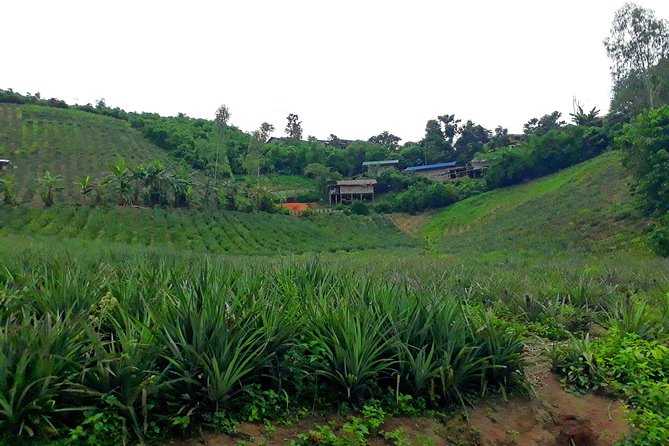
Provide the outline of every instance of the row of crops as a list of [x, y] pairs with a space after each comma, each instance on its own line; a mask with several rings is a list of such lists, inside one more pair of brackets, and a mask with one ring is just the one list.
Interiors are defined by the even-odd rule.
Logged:
[[110, 166], [116, 164], [119, 158], [124, 158], [130, 166], [159, 160], [173, 168], [175, 164], [166, 153], [148, 142], [126, 122], [111, 118], [74, 110], [66, 110], [30, 105], [0, 104], [0, 158], [9, 158], [17, 166], [11, 173], [16, 175], [18, 198], [21, 202], [39, 201], [36, 180], [46, 170], [62, 178], [63, 195], [73, 201], [78, 197], [73, 183], [88, 175], [94, 178], [108, 173]]
[[47, 209], [38, 209], [26, 206], [12, 207], [0, 207], [0, 232], [7, 234], [28, 234], [74, 238], [147, 246], [159, 246], [203, 252], [238, 254], [269, 254], [320, 251], [358, 250], [419, 245], [418, 241], [398, 231], [388, 219], [382, 216], [361, 217], [332, 214], [324, 216], [296, 217], [274, 214], [251, 214], [228, 212], [196, 211], [183, 211], [168, 209], [147, 209], [67, 205], [58, 205]]
[[449, 294], [412, 288], [326, 266], [317, 260], [279, 265], [259, 262], [242, 266], [199, 261], [184, 263], [129, 256], [120, 264], [101, 257], [94, 262], [44, 251], [11, 257], [0, 271], [0, 422], [0, 430], [13, 436], [56, 436], [87, 427], [89, 417], [105, 416], [101, 423], [121, 423], [129, 436], [145, 438], [186, 425], [211, 427], [237, 416], [246, 419], [261, 406], [268, 419], [298, 408], [333, 409], [343, 402], [354, 406], [372, 398], [411, 398], [427, 407], [441, 408], [462, 404], [472, 396], [515, 388], [523, 383], [520, 335], [486, 313]]

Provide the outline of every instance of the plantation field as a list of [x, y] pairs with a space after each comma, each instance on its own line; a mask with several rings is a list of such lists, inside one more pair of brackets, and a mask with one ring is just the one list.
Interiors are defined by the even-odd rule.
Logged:
[[473, 251], [491, 256], [502, 255], [509, 251], [531, 253], [547, 256], [576, 252], [607, 252], [639, 249], [644, 222], [635, 210], [628, 186], [629, 179], [622, 165], [620, 152], [612, 151], [593, 159], [544, 178], [526, 184], [488, 192], [457, 203], [439, 212], [423, 226], [421, 232], [436, 250], [454, 254]]
[[[512, 251], [503, 259], [486, 259], [474, 254], [455, 257], [404, 249], [394, 251], [253, 258], [197, 253], [169, 248], [132, 246], [53, 237], [0, 237], [0, 319], [3, 327], [0, 348], [5, 373], [22, 379], [0, 381], [0, 396], [11, 394], [8, 385], [27, 396], [10, 404], [11, 416], [0, 414], [4, 432], [26, 436], [26, 428], [43, 436], [54, 427], [61, 435], [76, 431], [74, 446], [104, 432], [112, 443], [139, 436], [156, 442], [165, 436], [195, 435], [199, 426], [223, 432], [233, 432], [237, 423], [298, 418], [305, 407], [332, 413], [344, 402], [363, 411], [362, 429], [385, 415], [423, 414], [426, 408], [446, 412], [498, 393], [525, 395], [523, 347], [537, 337], [559, 340], [632, 321], [623, 303], [630, 292], [642, 310], [657, 317], [643, 320], [657, 334], [668, 320], [669, 261], [638, 255], [595, 257], [581, 253], [535, 261]], [[44, 385], [27, 387], [50, 376]]]
[[76, 238], [133, 245], [155, 246], [200, 252], [227, 254], [274, 254], [331, 251], [350, 251], [399, 247], [418, 247], [421, 241], [399, 231], [390, 220], [382, 216], [359, 217], [336, 214], [298, 218], [279, 214], [249, 214], [236, 212], [162, 209], [140, 209], [129, 207], [116, 207], [59, 205], [46, 209], [39, 209], [25, 205], [11, 208], [0, 206], [0, 237], [11, 237], [18, 234], [46, 236], [57, 238]]
[[150, 143], [126, 121], [80, 111], [28, 105], [0, 104], [0, 158], [9, 158], [18, 167], [10, 172], [16, 175], [18, 197], [20, 201], [40, 203], [36, 180], [46, 169], [53, 175], [62, 176], [62, 198], [76, 200], [77, 196], [73, 183], [88, 175], [93, 178], [108, 174], [110, 166], [116, 164], [119, 158], [124, 158], [128, 167], [159, 160], [174, 172], [179, 164], [165, 151]]

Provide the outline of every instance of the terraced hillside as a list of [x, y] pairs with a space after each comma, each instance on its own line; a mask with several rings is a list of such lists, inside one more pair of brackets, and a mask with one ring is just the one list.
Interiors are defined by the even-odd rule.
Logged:
[[58, 205], [48, 209], [40, 209], [28, 206], [9, 208], [0, 206], [0, 236], [25, 235], [39, 235], [54, 238], [74, 238], [146, 246], [155, 246], [202, 252], [229, 254], [269, 254], [355, 250], [417, 246], [420, 241], [397, 230], [390, 220], [382, 216], [360, 217], [335, 214], [307, 217], [296, 217], [274, 214], [248, 214], [232, 212], [207, 212], [194, 210], [114, 208], [68, 205]]
[[109, 172], [109, 166], [116, 163], [119, 158], [125, 158], [127, 165], [132, 166], [159, 160], [172, 169], [177, 169], [177, 162], [165, 151], [148, 142], [138, 131], [132, 128], [128, 122], [77, 110], [62, 109], [31, 105], [0, 104], [0, 158], [9, 158], [17, 167], [11, 172], [16, 175], [19, 201], [39, 201], [36, 179], [45, 170], [62, 177], [63, 194], [75, 198], [74, 182], [89, 174], [93, 178]]
[[643, 221], [634, 210], [631, 196], [627, 185], [628, 179], [623, 167], [621, 152], [614, 151], [542, 179], [526, 184], [488, 192], [455, 204], [436, 214], [422, 229], [422, 233], [434, 248], [450, 253], [479, 252], [493, 255], [514, 252], [540, 253], [544, 255], [551, 255], [561, 252], [633, 249], [643, 229]]

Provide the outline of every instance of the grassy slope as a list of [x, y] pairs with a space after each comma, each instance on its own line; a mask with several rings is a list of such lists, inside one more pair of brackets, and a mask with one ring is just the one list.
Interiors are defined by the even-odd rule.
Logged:
[[172, 169], [177, 169], [177, 162], [165, 151], [148, 142], [139, 132], [131, 127], [128, 122], [76, 110], [69, 110], [30, 105], [0, 104], [0, 158], [9, 158], [18, 167], [11, 172], [16, 175], [19, 199], [28, 202], [39, 203], [35, 179], [48, 169], [53, 175], [62, 175], [62, 194], [74, 198], [76, 194], [73, 183], [87, 175], [94, 177], [109, 173], [109, 167], [121, 157], [125, 159], [128, 166], [159, 160]]
[[591, 160], [542, 179], [526, 184], [489, 192], [455, 204], [439, 213], [423, 227], [422, 232], [432, 246], [442, 251], [455, 254], [469, 252], [489, 253], [532, 252], [544, 255], [552, 255], [560, 251], [610, 251], [630, 248], [634, 243], [634, 239], [640, 235], [643, 222], [634, 211], [628, 189], [626, 173], [622, 166], [620, 152], [609, 152]]

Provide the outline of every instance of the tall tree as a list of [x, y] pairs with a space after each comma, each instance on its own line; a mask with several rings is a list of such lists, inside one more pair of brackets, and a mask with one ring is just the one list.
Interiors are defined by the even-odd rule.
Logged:
[[610, 35], [604, 42], [607, 53], [612, 62], [611, 71], [615, 84], [619, 83], [631, 75], [640, 76], [643, 81], [644, 93], [648, 107], [654, 108], [658, 92], [658, 80], [651, 75], [650, 71], [661, 59], [669, 57], [669, 22], [655, 17], [654, 11], [642, 7], [633, 3], [627, 3], [615, 13]]
[[287, 118], [287, 125], [285, 129], [285, 133], [287, 134], [290, 139], [299, 140], [302, 138], [302, 133], [303, 133], [301, 120], [299, 122], [299, 115], [290, 113]]
[[557, 129], [566, 124], [565, 120], [560, 120], [562, 115], [560, 111], [555, 111], [540, 118], [533, 118], [524, 124], [523, 128], [526, 135], [534, 134], [539, 135], [544, 134], [550, 130]]
[[62, 181], [62, 176], [54, 176], [47, 170], [45, 170], [42, 177], [38, 178], [38, 182], [42, 187], [42, 197], [45, 207], [49, 207], [53, 205], [54, 201], [55, 192], [58, 188], [58, 186]]
[[485, 144], [488, 143], [491, 137], [491, 132], [482, 126], [469, 120], [457, 130], [458, 134], [458, 138], [454, 145], [458, 161], [462, 163], [468, 163], [473, 158], [474, 154], [482, 150]]
[[368, 142], [380, 145], [385, 148], [389, 150], [397, 150], [401, 138], [388, 132], [389, 131], [385, 131], [375, 136], [369, 138]]
[[274, 125], [271, 124], [264, 121], [261, 125], [259, 130], [261, 135], [260, 135], [264, 143], [265, 142], [269, 139], [269, 138], [271, 134], [275, 129]]
[[261, 130], [257, 130], [252, 132], [248, 147], [248, 150], [245, 156], [242, 164], [244, 169], [248, 175], [255, 175], [259, 181], [261, 169], [267, 165], [267, 159], [265, 155], [265, 146], [263, 136]]
[[223, 104], [217, 109], [215, 117], [215, 121], [218, 125], [222, 127], [227, 126], [230, 118], [231, 114], [227, 105]]
[[599, 116], [600, 111], [594, 106], [589, 112], [585, 112], [580, 104], [577, 104], [575, 113], [570, 113], [572, 120], [576, 125], [589, 127], [596, 127], [602, 125], [602, 120]]

